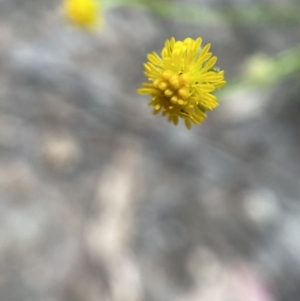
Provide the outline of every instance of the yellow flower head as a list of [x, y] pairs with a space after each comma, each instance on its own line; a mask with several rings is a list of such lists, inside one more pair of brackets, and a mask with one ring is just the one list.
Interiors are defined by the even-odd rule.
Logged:
[[91, 29], [95, 29], [99, 23], [100, 19], [99, 17], [100, 9], [100, 0], [65, 0], [63, 9], [65, 15], [67, 19], [76, 25], [84, 28]]
[[143, 83], [143, 87], [138, 89], [138, 94], [149, 94], [152, 98], [149, 105], [154, 107], [154, 114], [161, 112], [163, 116], [168, 116], [169, 121], [177, 125], [180, 118], [184, 119], [186, 127], [190, 129], [192, 123], [199, 124], [203, 122], [207, 116], [205, 112], [210, 111], [218, 106], [217, 98], [211, 93], [216, 89], [225, 85], [224, 72], [213, 67], [218, 59], [209, 52], [210, 44], [201, 48], [202, 38], [195, 39], [187, 38], [183, 41], [176, 41], [173, 36], [171, 39], [166, 41], [161, 53], [161, 57], [155, 52], [147, 55], [149, 62], [144, 64], [145, 74], [149, 82]]

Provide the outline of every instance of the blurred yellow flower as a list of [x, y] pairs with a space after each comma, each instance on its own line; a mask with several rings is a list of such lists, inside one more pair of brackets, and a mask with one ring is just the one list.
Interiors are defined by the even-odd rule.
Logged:
[[200, 124], [207, 118], [206, 111], [210, 111], [218, 106], [217, 98], [211, 93], [216, 89], [225, 85], [224, 72], [213, 67], [218, 59], [209, 52], [210, 44], [201, 48], [202, 38], [195, 39], [187, 38], [183, 41], [176, 41], [173, 36], [171, 39], [166, 41], [161, 53], [161, 57], [155, 52], [148, 54], [148, 62], [144, 64], [145, 71], [145, 75], [148, 79], [148, 83], [143, 83], [143, 87], [139, 88], [137, 92], [144, 95], [149, 94], [152, 98], [149, 105], [154, 107], [154, 114], [161, 112], [163, 116], [168, 116], [169, 121], [177, 125], [180, 117], [184, 120], [186, 128], [190, 129], [192, 124]]
[[89, 29], [95, 29], [99, 24], [101, 20], [100, 15], [100, 8], [101, 10], [100, 0], [65, 0], [63, 8], [66, 18], [74, 24], [81, 27]]

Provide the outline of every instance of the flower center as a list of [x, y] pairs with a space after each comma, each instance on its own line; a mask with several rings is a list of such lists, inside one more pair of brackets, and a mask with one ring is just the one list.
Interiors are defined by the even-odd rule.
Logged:
[[191, 94], [190, 90], [188, 87], [190, 84], [192, 79], [190, 75], [187, 73], [180, 72], [179, 74], [170, 70], [165, 70], [162, 74], [161, 78], [157, 79], [153, 82], [153, 86], [163, 94], [172, 104], [177, 105], [183, 106], [188, 104], [188, 99]]

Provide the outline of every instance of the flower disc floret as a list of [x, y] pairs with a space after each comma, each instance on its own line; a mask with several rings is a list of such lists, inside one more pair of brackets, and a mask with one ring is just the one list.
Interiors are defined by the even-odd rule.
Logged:
[[217, 98], [211, 93], [216, 89], [225, 86], [224, 71], [213, 69], [217, 59], [209, 50], [211, 45], [209, 44], [201, 48], [202, 38], [195, 39], [187, 38], [183, 41], [176, 41], [173, 37], [165, 42], [165, 46], [161, 52], [161, 56], [154, 52], [147, 56], [149, 61], [144, 64], [145, 75], [149, 80], [142, 87], [138, 89], [138, 93], [151, 96], [150, 106], [154, 108], [153, 114], [157, 114], [161, 112], [163, 116], [167, 116], [169, 121], [177, 125], [180, 117], [184, 120], [187, 128], [190, 129], [192, 123], [196, 124], [200, 124], [207, 118], [206, 111], [210, 111], [218, 106]]

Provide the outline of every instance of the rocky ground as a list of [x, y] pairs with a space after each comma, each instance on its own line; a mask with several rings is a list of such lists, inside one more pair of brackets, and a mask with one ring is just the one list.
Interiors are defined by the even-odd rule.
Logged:
[[[224, 21], [222, 26], [200, 24], [194, 25], [162, 19], [140, 8], [118, 8], [105, 12], [106, 24], [101, 33], [89, 34], [73, 28], [62, 20], [59, 10], [59, 1], [15, 0], [1, 0], [0, 8], [0, 300], [7, 301], [128, 301], [212, 301], [294, 301], [300, 299], [300, 201], [299, 74], [285, 79], [268, 89], [238, 90], [221, 99], [220, 107], [212, 113], [204, 124], [187, 131], [182, 124], [176, 128], [161, 117], [151, 115], [146, 98], [136, 94], [136, 89], [144, 79], [142, 65], [148, 52], [158, 51], [169, 36], [178, 38], [202, 36], [205, 43], [210, 42], [228, 81], [239, 76], [248, 57], [258, 51], [272, 55], [297, 45], [300, 38], [300, 26], [245, 26]], [[235, 7], [235, 1], [227, 1], [226, 5]]]

